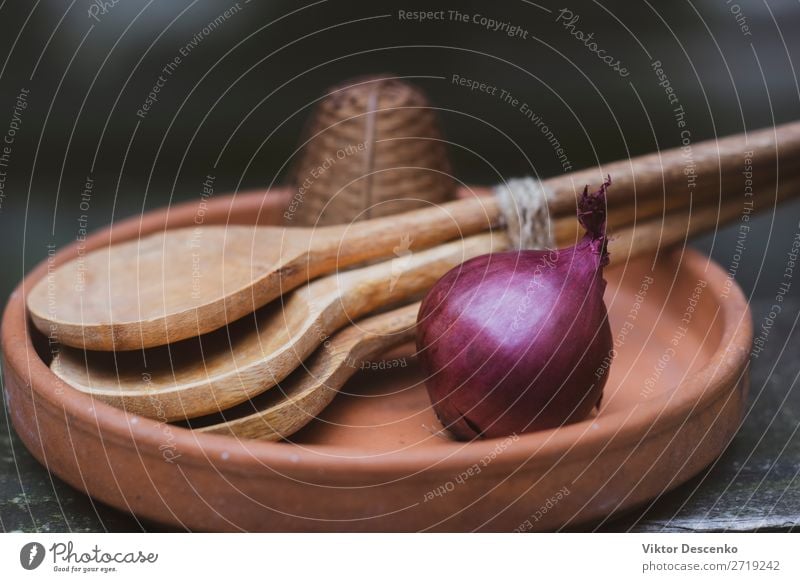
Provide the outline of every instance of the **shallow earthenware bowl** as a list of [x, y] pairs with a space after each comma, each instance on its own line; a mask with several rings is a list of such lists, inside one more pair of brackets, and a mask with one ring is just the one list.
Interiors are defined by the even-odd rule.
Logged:
[[[752, 335], [750, 314], [743, 294], [718, 266], [697, 252], [678, 248], [659, 257], [637, 260], [607, 271], [607, 300], [617, 349], [600, 412], [582, 423], [513, 438], [457, 443], [440, 438], [418, 370], [409, 352], [387, 369], [358, 373], [324, 414], [287, 442], [239, 441], [232, 437], [197, 433], [126, 413], [70, 388], [50, 372], [47, 338], [36, 332], [25, 315], [24, 293], [47, 272], [47, 261], [35, 268], [11, 296], [3, 318], [2, 341], [6, 395], [14, 427], [31, 453], [61, 479], [103, 502], [143, 518], [197, 530], [345, 531], [362, 530], [550, 530], [593, 522], [650, 501], [698, 473], [721, 453], [737, 430], [746, 399], [748, 362]], [[163, 229], [193, 224], [199, 210], [205, 223], [278, 223], [288, 195], [285, 189], [216, 198], [200, 209], [194, 201], [122, 221], [90, 237], [88, 249]], [[74, 244], [53, 258], [55, 264], [78, 254]]]

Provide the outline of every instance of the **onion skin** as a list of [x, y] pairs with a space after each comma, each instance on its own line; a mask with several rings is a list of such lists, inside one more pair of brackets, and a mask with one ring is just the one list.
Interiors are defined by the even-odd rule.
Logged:
[[599, 405], [608, 375], [602, 364], [612, 353], [613, 341], [603, 297], [606, 285], [601, 269], [608, 264], [605, 230], [605, 194], [611, 178], [596, 192], [585, 190], [579, 204], [578, 218], [588, 233], [573, 247], [557, 250], [526, 250], [496, 253], [473, 258], [445, 274], [425, 296], [418, 315], [417, 338], [418, 357], [427, 375], [426, 386], [439, 421], [457, 438], [467, 440], [479, 437], [500, 437], [556, 427], [585, 419]]

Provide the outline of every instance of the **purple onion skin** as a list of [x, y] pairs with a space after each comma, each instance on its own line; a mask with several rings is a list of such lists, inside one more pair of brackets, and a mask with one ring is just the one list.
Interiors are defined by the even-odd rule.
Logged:
[[606, 284], [601, 271], [608, 262], [605, 232], [605, 194], [611, 178], [594, 194], [585, 190], [579, 204], [579, 220], [588, 232], [576, 246], [552, 251], [528, 250], [496, 253], [473, 258], [445, 274], [425, 296], [418, 316], [417, 339], [418, 357], [427, 375], [426, 386], [439, 421], [458, 439], [470, 440], [479, 437], [500, 437], [556, 427], [585, 419], [599, 403], [608, 374], [603, 364], [612, 352], [612, 337], [603, 296]]

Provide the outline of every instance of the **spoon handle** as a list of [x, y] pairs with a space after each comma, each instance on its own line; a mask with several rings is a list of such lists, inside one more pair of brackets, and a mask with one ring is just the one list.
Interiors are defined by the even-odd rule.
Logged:
[[[690, 132], [682, 136], [685, 143], [681, 146], [572, 172], [544, 180], [544, 184], [551, 194], [548, 200], [548, 209], [552, 217], [575, 216], [576, 202], [584, 187], [598, 184], [611, 174], [614, 188], [609, 189], [607, 202], [610, 207], [619, 206], [636, 218], [644, 218], [649, 208], [645, 203], [639, 209], [632, 202], [654, 198], [679, 197], [688, 209], [691, 196], [701, 192], [715, 192], [727, 197], [737, 196], [742, 186], [742, 173], [747, 165], [751, 165], [754, 187], [769, 186], [797, 174], [795, 161], [800, 158], [800, 121], [700, 142], [692, 142]], [[336, 265], [336, 258], [355, 256], [357, 260], [349, 263], [385, 256], [385, 251], [407, 235], [413, 240], [412, 249], [427, 247], [454, 238], [487, 230], [500, 223], [500, 210], [489, 188], [473, 188], [474, 196], [425, 209], [338, 227], [324, 227], [326, 244], [320, 245], [318, 258]]]
[[[736, 220], [755, 212], [771, 208], [787, 199], [800, 195], [800, 178], [791, 178], [782, 182], [778, 188], [768, 188], [757, 191], [748, 199], [753, 205], [749, 206], [747, 201], [742, 199], [723, 200], [718, 203], [706, 203], [693, 208], [691, 213], [673, 213], [660, 218], [654, 218], [614, 232], [609, 243], [611, 264], [621, 264], [635, 257], [655, 255], [662, 249], [677, 245], [686, 245], [689, 239], [719, 228], [719, 225]], [[741, 222], [746, 228], [748, 222]]]
[[344, 273], [339, 276], [339, 286], [347, 317], [351, 320], [384, 306], [398, 303], [427, 290], [442, 276], [448, 271], [469, 259], [483, 254], [505, 250], [508, 245], [508, 238], [502, 233], [483, 233], [414, 253], [404, 245], [394, 248], [398, 258], [363, 269]]
[[349, 367], [355, 370], [360, 369], [365, 361], [375, 357], [394, 347], [414, 339], [417, 315], [419, 311], [420, 303], [417, 302], [359, 321], [347, 328], [335, 336], [335, 344], [332, 350], [335, 354], [334, 359], [339, 360], [344, 359]]
[[490, 190], [485, 188], [474, 188], [472, 196], [423, 209], [346, 225], [326, 227], [317, 230], [313, 235], [313, 244], [309, 250], [309, 263], [320, 269], [320, 272], [330, 272], [339, 267], [390, 256], [391, 249], [398, 247], [412, 251], [433, 246], [451, 240], [489, 230], [499, 224], [500, 212], [496, 201]]

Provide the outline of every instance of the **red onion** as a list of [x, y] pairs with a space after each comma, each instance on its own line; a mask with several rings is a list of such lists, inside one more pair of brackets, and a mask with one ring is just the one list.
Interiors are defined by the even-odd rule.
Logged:
[[589, 193], [587, 186], [579, 202], [578, 219], [587, 232], [577, 246], [556, 250], [525, 250], [488, 254], [470, 260], [446, 273], [425, 296], [418, 315], [417, 344], [419, 357], [427, 376], [426, 384], [434, 408], [442, 424], [458, 438], [497, 437], [555, 427], [584, 419], [599, 404], [608, 374], [606, 369], [612, 349], [612, 338], [603, 296], [606, 284], [601, 272], [608, 263], [606, 244], [606, 190], [610, 184], [610, 177], [597, 192]]

